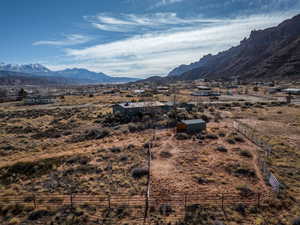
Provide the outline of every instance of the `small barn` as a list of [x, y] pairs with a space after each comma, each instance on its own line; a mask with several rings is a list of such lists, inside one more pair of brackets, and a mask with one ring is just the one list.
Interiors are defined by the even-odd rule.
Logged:
[[195, 133], [201, 133], [201, 132], [206, 130], [206, 122], [204, 120], [200, 119], [195, 119], [193, 120], [183, 120], [177, 124], [177, 132]]

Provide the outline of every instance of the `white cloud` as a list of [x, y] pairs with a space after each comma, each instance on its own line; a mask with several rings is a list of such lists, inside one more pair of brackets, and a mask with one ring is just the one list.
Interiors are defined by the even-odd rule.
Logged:
[[65, 39], [61, 40], [57, 40], [41, 41], [37, 41], [32, 44], [35, 46], [44, 45], [61, 46], [69, 46], [86, 43], [90, 41], [91, 39], [91, 37], [86, 36], [78, 34], [72, 34], [68, 35], [65, 35]]
[[[81, 49], [74, 48], [70, 49], [65, 49], [66, 54], [71, 62], [76, 62], [76, 66], [84, 67], [96, 71], [101, 71], [111, 75], [120, 76], [126, 76], [145, 77], [153, 75], [166, 75], [168, 71], [177, 66], [184, 63], [190, 63], [197, 60], [204, 55], [210, 53], [214, 54], [220, 51], [225, 50], [232, 46], [239, 44], [240, 40], [249, 35], [251, 30], [256, 29], [261, 29], [276, 25], [292, 15], [288, 14], [274, 14], [268, 16], [260, 15], [230, 20], [230, 19], [221, 21], [217, 20], [204, 27], [201, 23], [192, 23], [187, 26], [179, 27], [164, 31], [159, 31], [152, 33], [147, 33], [140, 35], [136, 35], [129, 38], [108, 43], [93, 46]], [[157, 23], [156, 19], [146, 22], [153, 23]], [[111, 20], [110, 23], [120, 23], [115, 20]]]
[[131, 14], [122, 14], [116, 17], [105, 14], [102, 13], [96, 16], [85, 16], [84, 18], [94, 26], [95, 28], [106, 31], [119, 32], [126, 32], [133, 31], [138, 32], [140, 28], [142, 32], [153, 30], [161, 30], [166, 28], [166, 27], [178, 25], [183, 26], [191, 25], [197, 23], [212, 23], [221, 22], [222, 20], [213, 19], [193, 18], [179, 18], [176, 13], [160, 13], [139, 15]]
[[182, 2], [185, 0], [158, 0], [160, 1], [156, 3], [155, 6], [156, 7], [165, 6], [163, 5], [168, 5], [176, 3]]

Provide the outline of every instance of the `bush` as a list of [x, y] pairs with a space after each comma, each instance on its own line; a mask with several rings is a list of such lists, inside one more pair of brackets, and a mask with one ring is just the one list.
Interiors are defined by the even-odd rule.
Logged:
[[119, 147], [114, 147], [110, 148], [110, 151], [113, 153], [120, 153], [121, 152], [121, 148]]
[[222, 152], [228, 152], [228, 151], [224, 146], [220, 146], [216, 148], [217, 151]]
[[206, 137], [207, 139], [211, 139], [214, 140], [218, 139], [218, 136], [214, 134], [207, 134]]
[[161, 157], [164, 158], [171, 158], [172, 156], [172, 154], [170, 152], [166, 151], [161, 151], [160, 154]]
[[71, 138], [71, 142], [80, 142], [84, 141], [89, 140], [101, 139], [106, 137], [110, 135], [111, 133], [112, 132], [108, 129], [106, 128], [103, 128], [99, 129], [95, 129], [87, 130], [82, 134], [78, 136], [73, 137]]
[[236, 143], [234, 139], [230, 138], [226, 139], [226, 141], [230, 144], [235, 144]]
[[237, 142], [238, 142], [242, 143], [246, 141], [242, 138], [243, 137], [238, 136], [233, 139]]
[[249, 158], [252, 158], [252, 154], [247, 150], [242, 150], [240, 153], [241, 156]]
[[149, 170], [146, 168], [135, 168], [131, 171], [133, 172], [131, 173], [133, 178], [138, 179], [142, 178], [143, 176], [147, 176], [149, 174]]
[[35, 211], [31, 213], [28, 217], [28, 220], [37, 220], [43, 217], [47, 216], [51, 216], [53, 214], [46, 210], [37, 210], [39, 211]]
[[254, 195], [255, 193], [249, 188], [245, 185], [237, 187], [237, 189], [240, 193], [239, 194], [243, 197], [249, 197]]
[[175, 137], [176, 137], [177, 140], [186, 140], [191, 138], [190, 135], [189, 135], [186, 133], [177, 133]]
[[295, 218], [292, 223], [292, 225], [300, 225], [300, 216], [296, 218]]
[[243, 215], [245, 215], [246, 211], [246, 208], [244, 204], [238, 204], [235, 209], [236, 211]]
[[159, 209], [161, 215], [168, 216], [173, 212], [173, 210], [171, 206], [166, 204], [162, 204]]

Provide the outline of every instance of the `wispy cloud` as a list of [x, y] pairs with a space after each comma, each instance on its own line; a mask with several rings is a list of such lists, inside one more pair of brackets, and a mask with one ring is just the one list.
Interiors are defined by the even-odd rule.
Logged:
[[69, 46], [81, 44], [89, 42], [92, 38], [88, 36], [77, 34], [71, 34], [69, 35], [65, 35], [64, 39], [62, 40], [51, 40], [41, 41], [37, 41], [32, 44], [35, 46], [43, 45], [60, 46]]
[[117, 16], [113, 16], [103, 13], [95, 16], [85, 16], [84, 18], [89, 22], [96, 28], [101, 30], [115, 32], [131, 32], [129, 31], [141, 32], [143, 33], [150, 30], [159, 30], [163, 29], [170, 28], [170, 26], [184, 26], [193, 24], [198, 23], [204, 23], [202, 24], [211, 23], [222, 22], [222, 20], [198, 18], [179, 18], [176, 13], [159, 13], [138, 15], [132, 14], [122, 14]]
[[[204, 55], [210, 53], [216, 53], [238, 44], [240, 40], [249, 35], [250, 31], [254, 29], [260, 29], [276, 25], [285, 19], [291, 16], [291, 14], [274, 14], [268, 16], [262, 15], [233, 19], [222, 20], [222, 21], [212, 19], [207, 25], [203, 26], [199, 18], [184, 19], [171, 16], [175, 20], [181, 20], [186, 22], [185, 26], [179, 25], [163, 31], [150, 32], [146, 32], [142, 34], [136, 34], [129, 38], [79, 49], [80, 48], [69, 48], [64, 51], [72, 63], [77, 66], [85, 67], [92, 70], [106, 72], [104, 73], [120, 76], [127, 76], [146, 77], [152, 75], [165, 75], [171, 69], [183, 63], [190, 63], [197, 60]], [[112, 17], [105, 18], [106, 24], [114, 25], [122, 23], [127, 24], [145, 24], [144, 26], [151, 24], [173, 23], [171, 21], [163, 22], [155, 16], [150, 20], [148, 15], [146, 20], [138, 16], [131, 15], [126, 17], [135, 19], [126, 20]], [[104, 21], [101, 15], [102, 22]]]
[[181, 2], [185, 1], [183, 0], [160, 0], [154, 5], [157, 7], [161, 6], [168, 5]]

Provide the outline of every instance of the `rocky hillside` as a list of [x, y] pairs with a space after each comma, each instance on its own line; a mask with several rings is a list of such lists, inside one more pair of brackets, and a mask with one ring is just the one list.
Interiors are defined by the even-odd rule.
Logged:
[[177, 75], [175, 79], [184, 80], [192, 80], [202, 78], [214, 79], [217, 78], [228, 78], [237, 76], [243, 79], [255, 80], [260, 79], [300, 79], [300, 15], [298, 15], [293, 18], [285, 21], [276, 27], [274, 27], [263, 30], [252, 31], [250, 37], [241, 41], [239, 45], [216, 55], [208, 55], [204, 57], [199, 61], [190, 65], [181, 66], [171, 71], [170, 75]]

